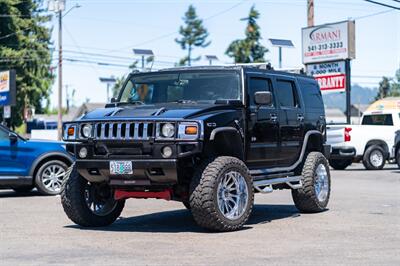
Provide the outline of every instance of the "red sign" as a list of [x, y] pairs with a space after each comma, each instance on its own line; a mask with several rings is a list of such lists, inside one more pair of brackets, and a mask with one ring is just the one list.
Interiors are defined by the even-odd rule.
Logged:
[[321, 90], [324, 91], [334, 90], [337, 91], [345, 91], [346, 85], [346, 75], [341, 73], [337, 74], [325, 75], [317, 75], [313, 77], [318, 81]]

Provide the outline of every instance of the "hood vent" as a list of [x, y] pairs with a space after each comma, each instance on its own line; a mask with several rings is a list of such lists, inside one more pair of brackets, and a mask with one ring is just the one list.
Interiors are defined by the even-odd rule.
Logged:
[[164, 107], [161, 108], [157, 110], [157, 111], [152, 114], [152, 116], [158, 116], [167, 111], [168, 110]]
[[112, 111], [112, 112], [105, 114], [106, 117], [110, 117], [115, 116], [115, 115], [123, 110], [124, 109], [121, 108], [117, 109]]

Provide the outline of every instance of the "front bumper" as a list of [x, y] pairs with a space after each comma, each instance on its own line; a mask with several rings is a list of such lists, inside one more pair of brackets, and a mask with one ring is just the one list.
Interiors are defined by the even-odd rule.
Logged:
[[110, 175], [110, 159], [103, 159], [101, 160], [76, 160], [76, 166], [79, 173], [86, 179], [91, 182], [107, 182], [113, 186], [143, 186], [166, 185], [176, 184], [178, 182], [177, 165], [177, 159], [141, 159], [127, 160], [132, 162], [133, 170], [133, 174], [129, 175]]
[[354, 159], [356, 156], [356, 150], [354, 147], [350, 147], [345, 146], [341, 147], [332, 147], [331, 156], [330, 154], [330, 159]]

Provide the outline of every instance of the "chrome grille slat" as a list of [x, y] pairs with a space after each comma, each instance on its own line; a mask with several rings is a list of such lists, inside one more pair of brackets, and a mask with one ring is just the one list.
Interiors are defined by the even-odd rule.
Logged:
[[[149, 128], [155, 127], [154, 122], [144, 122], [140, 121], [128, 122], [119, 121], [117, 122], [99, 122], [95, 123], [95, 131], [94, 138], [97, 140], [147, 140], [153, 137], [153, 132], [149, 133]], [[124, 130], [125, 134], [122, 133], [122, 130]], [[116, 127], [116, 131], [115, 133], [114, 127]]]
[[121, 134], [122, 123], [118, 123], [117, 126], [117, 134], [116, 138], [118, 139], [122, 139]]
[[109, 122], [108, 131], [108, 139], [112, 139], [112, 125], [114, 124], [110, 123]]
[[101, 134], [100, 139], [105, 139], [105, 124], [101, 124]]
[[132, 137], [136, 140], [139, 139], [139, 123], [135, 123], [134, 128], [134, 137]]
[[130, 123], [126, 123], [125, 135], [125, 139], [130, 139], [129, 135], [130, 129]]
[[148, 124], [146, 123], [144, 123], [143, 130], [143, 135], [142, 133], [143, 138], [147, 138], [148, 132], [147, 134], [148, 128]]

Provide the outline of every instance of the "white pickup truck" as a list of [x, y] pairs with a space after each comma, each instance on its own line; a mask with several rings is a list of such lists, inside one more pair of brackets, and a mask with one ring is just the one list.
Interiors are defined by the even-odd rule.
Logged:
[[394, 108], [387, 109], [384, 104], [378, 103], [368, 109], [363, 115], [360, 125], [327, 125], [327, 143], [332, 147], [330, 159], [330, 165], [335, 169], [342, 170], [349, 166], [353, 162], [357, 162], [362, 161], [366, 169], [371, 170], [378, 170], [383, 168], [387, 160], [391, 160], [395, 158], [394, 142], [396, 133], [400, 128], [400, 119], [398, 105]]

